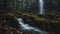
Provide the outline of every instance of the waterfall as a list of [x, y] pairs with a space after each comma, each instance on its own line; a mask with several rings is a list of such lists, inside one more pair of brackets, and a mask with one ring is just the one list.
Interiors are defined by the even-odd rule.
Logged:
[[33, 27], [28, 24], [25, 24], [22, 18], [18, 18], [19, 23], [22, 30], [32, 31], [33, 30], [40, 33], [41, 34], [49, 34], [47, 32], [43, 31], [40, 29], [36, 27]]
[[44, 1], [43, 0], [39, 0], [39, 14], [44, 14]]

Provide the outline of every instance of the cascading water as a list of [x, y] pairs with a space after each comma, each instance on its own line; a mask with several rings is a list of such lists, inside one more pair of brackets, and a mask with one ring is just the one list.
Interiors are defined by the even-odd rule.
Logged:
[[28, 24], [24, 24], [24, 22], [22, 18], [18, 18], [18, 19], [21, 29], [25, 31], [25, 30], [28, 31], [32, 31], [39, 32], [41, 34], [49, 34], [47, 32], [43, 31], [38, 28], [34, 27], [32, 27]]
[[44, 1], [43, 0], [39, 0], [39, 14], [44, 14]]

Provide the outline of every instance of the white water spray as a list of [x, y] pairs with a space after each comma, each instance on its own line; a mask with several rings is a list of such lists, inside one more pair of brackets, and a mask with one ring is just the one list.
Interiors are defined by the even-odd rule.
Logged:
[[37, 28], [33, 27], [29, 26], [31, 25], [25, 24], [24, 23], [22, 18], [18, 18], [18, 20], [22, 30], [32, 31], [33, 30], [40, 33], [41, 34], [48, 34], [48, 33]]
[[44, 1], [43, 0], [39, 0], [39, 14], [44, 14]]

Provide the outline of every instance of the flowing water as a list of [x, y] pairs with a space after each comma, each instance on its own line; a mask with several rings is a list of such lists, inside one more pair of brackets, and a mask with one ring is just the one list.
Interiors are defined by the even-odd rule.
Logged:
[[28, 24], [25, 24], [22, 18], [18, 18], [19, 23], [21, 28], [19, 28], [23, 30], [26, 31], [24, 30], [28, 31], [32, 31], [39, 32], [41, 34], [48, 34], [48, 32], [46, 32], [36, 27], [33, 27]]
[[44, 14], [44, 1], [43, 0], [39, 0], [39, 14]]

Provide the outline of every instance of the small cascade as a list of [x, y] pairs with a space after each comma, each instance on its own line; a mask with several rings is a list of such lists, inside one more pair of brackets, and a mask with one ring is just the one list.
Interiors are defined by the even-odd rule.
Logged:
[[25, 30], [28, 31], [32, 31], [35, 32], [33, 31], [38, 32], [41, 34], [48, 34], [48, 32], [43, 31], [40, 29], [36, 27], [33, 27], [28, 24], [25, 24], [22, 18], [18, 18], [18, 19], [21, 29], [25, 31]]

